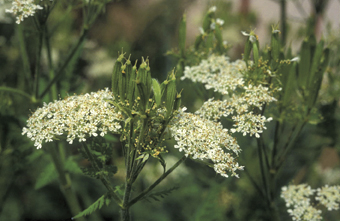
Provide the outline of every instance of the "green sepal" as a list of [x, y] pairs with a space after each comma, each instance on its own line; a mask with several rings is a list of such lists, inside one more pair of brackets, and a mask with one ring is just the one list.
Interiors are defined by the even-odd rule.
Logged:
[[195, 50], [198, 50], [200, 45], [201, 45], [201, 44], [203, 40], [204, 36], [205, 35], [201, 34], [197, 36], [195, 40], [194, 45]]
[[224, 52], [223, 51], [223, 42], [221, 30], [221, 27], [220, 27], [216, 24], [215, 32], [214, 32], [216, 40], [217, 40], [217, 47], [220, 53]]
[[214, 48], [214, 33], [213, 32], [209, 33], [206, 37], [206, 48], [209, 50]]
[[313, 107], [317, 99], [318, 95], [321, 85], [324, 73], [327, 67], [329, 62], [329, 58], [330, 52], [329, 48], [326, 48], [323, 52], [323, 54], [320, 60], [320, 64], [317, 71], [316, 71], [312, 82], [309, 88], [309, 97], [307, 103], [308, 107], [311, 108]]
[[160, 106], [161, 104], [162, 95], [161, 91], [161, 87], [158, 81], [156, 81], [158, 80], [153, 78], [152, 81], [152, 86], [155, 99], [157, 105]]
[[289, 66], [289, 71], [285, 81], [283, 82], [285, 82], [283, 86], [283, 93], [282, 104], [285, 108], [291, 99], [291, 98], [296, 89], [295, 87], [296, 83], [296, 75], [297, 65], [298, 64], [294, 63], [293, 64]]
[[277, 30], [273, 30], [272, 32], [271, 39], [271, 62], [272, 70], [275, 70], [278, 66], [279, 63], [280, 49], [281, 48], [280, 45], [279, 33], [281, 33]]
[[121, 66], [121, 71], [120, 75], [118, 79], [118, 86], [119, 90], [118, 91], [120, 98], [121, 101], [124, 102], [126, 94], [125, 95], [126, 91], [126, 87], [127, 77], [125, 69], [126, 69], [126, 65], [125, 64]]
[[211, 21], [212, 23], [212, 18], [214, 14], [214, 12], [208, 11], [205, 16], [203, 20], [203, 25], [202, 27], [205, 33], [206, 32], [210, 29]]
[[167, 85], [167, 89], [166, 93], [165, 104], [167, 111], [167, 116], [168, 118], [171, 114], [173, 110], [175, 99], [177, 94], [176, 87], [176, 81], [175, 74], [173, 71], [170, 77], [171, 78], [168, 84]]
[[122, 63], [122, 62], [125, 57], [123, 52], [122, 54], [120, 54], [116, 61], [114, 65], [112, 77], [112, 91], [115, 97], [119, 96], [118, 95], [119, 87], [119, 79], [121, 75], [121, 68], [123, 64]]
[[310, 88], [310, 85], [311, 87], [313, 80], [314, 82], [314, 77], [316, 73], [318, 70], [321, 60], [323, 53], [324, 41], [322, 40], [316, 45], [315, 52], [313, 54], [312, 65], [311, 63], [310, 74], [309, 79], [307, 87]]
[[252, 45], [253, 47], [252, 46], [253, 53], [254, 63], [256, 68], [258, 66], [259, 58], [259, 52], [258, 45], [255, 41]]
[[186, 35], [186, 15], [184, 14], [180, 22], [179, 31], [179, 46], [180, 54], [182, 58], [185, 56], [185, 51]]
[[[147, 108], [148, 100], [150, 96], [151, 90], [152, 81], [151, 76], [150, 69], [147, 62], [148, 62], [148, 60], [144, 61], [143, 57], [142, 59], [142, 63], [139, 68], [137, 72], [136, 81], [137, 86], [138, 90], [137, 93], [140, 98], [140, 105], [141, 110], [145, 111]], [[142, 104], [143, 107], [141, 107]]]
[[131, 57], [129, 57], [125, 64], [126, 66], [125, 72], [126, 76], [126, 99], [128, 100], [130, 108], [131, 107], [133, 106], [133, 102], [135, 86], [135, 78], [136, 74], [135, 73], [135, 69], [134, 71], [131, 63], [130, 58]]
[[139, 111], [140, 109], [141, 113], [145, 113], [146, 107], [146, 106], [148, 99], [145, 94], [146, 88], [145, 84], [140, 81], [141, 80], [137, 78], [136, 82], [138, 93], [137, 99], [139, 103]]
[[248, 67], [248, 62], [252, 48], [252, 43], [249, 38], [249, 36], [246, 42], [245, 48], [243, 56], [243, 59], [246, 63]]

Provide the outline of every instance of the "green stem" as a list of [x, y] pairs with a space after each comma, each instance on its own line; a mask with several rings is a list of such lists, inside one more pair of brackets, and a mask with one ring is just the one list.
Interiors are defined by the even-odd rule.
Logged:
[[[55, 76], [54, 71], [52, 59], [52, 55], [51, 51], [50, 40], [49, 36], [48, 27], [46, 26], [44, 26], [44, 39], [46, 47], [47, 57], [48, 61], [49, 73], [50, 80], [52, 80], [54, 77]], [[51, 100], [57, 100], [58, 93], [57, 90], [56, 84], [52, 84], [54, 85], [51, 88]]]
[[260, 187], [255, 181], [246, 168], [244, 168], [244, 170], [246, 174], [250, 180], [252, 184], [255, 188], [260, 194], [263, 198], [265, 198], [265, 194]]
[[294, 127], [294, 130], [290, 135], [284, 147], [283, 148], [283, 153], [282, 153], [275, 169], [278, 171], [281, 167], [283, 164], [285, 160], [286, 156], [289, 152], [293, 146], [293, 145], [295, 142], [295, 141], [300, 134], [303, 128], [307, 122], [308, 121], [304, 121], [296, 130]]
[[281, 30], [282, 36], [281, 41], [282, 45], [285, 45], [286, 41], [287, 32], [286, 17], [286, 0], [280, 0], [280, 7], [281, 13], [280, 17], [281, 15], [280, 21], [281, 19]]
[[0, 86], [0, 91], [6, 91], [16, 94], [20, 95], [27, 98], [32, 101], [33, 100], [34, 102], [34, 98], [32, 98], [32, 96], [28, 94], [23, 91], [13, 88], [4, 86]]
[[128, 203], [128, 207], [130, 207], [134, 204], [140, 200], [156, 187], [159, 183], [163, 180], [172, 172], [183, 162], [185, 161], [186, 157], [187, 156], [184, 156], [169, 169], [160, 177], [150, 186], [141, 193], [136, 197], [133, 199]]
[[40, 71], [41, 57], [42, 44], [43, 38], [43, 32], [39, 31], [38, 34], [38, 47], [36, 53], [35, 73], [34, 80], [34, 94], [37, 99], [39, 96], [40, 79], [41, 69]]
[[269, 206], [271, 201], [269, 197], [268, 190], [266, 175], [264, 170], [264, 166], [262, 150], [261, 143], [259, 139], [255, 139], [257, 140], [258, 154], [259, 158], [259, 162], [261, 174], [262, 182], [264, 190], [266, 196], [266, 200], [268, 204]]
[[40, 98], [44, 97], [48, 91], [49, 91], [53, 84], [59, 80], [64, 73], [66, 68], [70, 62], [76, 54], [76, 53], [81, 47], [86, 38], [88, 31], [89, 30], [83, 30], [83, 32], [77, 43], [74, 47], [71, 52], [66, 59], [60, 69], [59, 69], [54, 77], [49, 83], [39, 97]]
[[16, 28], [16, 32], [19, 44], [21, 57], [23, 64], [23, 69], [25, 82], [27, 85], [30, 92], [32, 92], [32, 87], [31, 80], [30, 80], [32, 75], [31, 74], [29, 58], [27, 51], [26, 46], [23, 29], [23, 25], [21, 24], [15, 26]]
[[[57, 148], [58, 148], [58, 144], [50, 149], [51, 150], [51, 154], [53, 161], [54, 164], [59, 176], [60, 187], [69, 207], [73, 216], [74, 216], [81, 212], [81, 209], [78, 200], [71, 187], [71, 181], [69, 177], [66, 173], [64, 169], [63, 163]], [[78, 219], [80, 220], [78, 221], [84, 221], [86, 220], [82, 217]]]

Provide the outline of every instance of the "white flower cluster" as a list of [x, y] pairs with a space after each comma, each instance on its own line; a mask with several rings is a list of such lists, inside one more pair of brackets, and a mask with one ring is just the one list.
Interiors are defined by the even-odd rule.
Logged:
[[184, 75], [180, 80], [189, 79], [195, 82], [199, 82], [205, 84], [206, 89], [210, 89], [213, 88], [215, 92], [218, 92], [222, 94], [228, 94], [232, 91], [239, 87], [243, 86], [244, 82], [241, 72], [246, 69], [246, 65], [244, 61], [240, 60], [233, 62], [229, 62], [229, 58], [224, 56], [218, 56], [213, 54], [207, 59], [202, 61], [198, 66], [186, 67], [185, 66]]
[[322, 211], [315, 208], [311, 203], [310, 197], [316, 193], [315, 200], [319, 202], [320, 204], [325, 206], [329, 210], [335, 210], [339, 209], [340, 197], [340, 186], [325, 186], [316, 190], [305, 184], [298, 185], [291, 185], [282, 187], [281, 197], [286, 201], [286, 205], [289, 209], [286, 211], [289, 213], [293, 220], [316, 221], [323, 220], [321, 215]]
[[210, 99], [204, 103], [200, 109], [195, 113], [204, 118], [210, 119], [217, 122], [222, 116], [227, 117], [230, 115], [235, 115], [231, 117], [235, 123], [230, 131], [233, 133], [240, 132], [244, 135], [250, 134], [250, 136], [254, 135], [258, 138], [265, 128], [265, 122], [269, 122], [273, 118], [267, 118], [259, 114], [254, 114], [252, 110], [255, 106], [261, 110], [263, 105], [267, 103], [276, 101], [268, 87], [265, 87], [261, 85], [252, 85], [244, 86], [244, 79], [242, 73], [246, 68], [246, 63], [240, 60], [230, 63], [227, 57], [211, 55], [207, 60], [203, 60], [198, 66], [190, 67], [186, 67], [185, 70], [183, 79], [188, 78], [195, 82], [200, 82], [205, 84], [206, 89], [214, 88], [214, 91], [226, 95], [231, 94], [228, 99], [222, 101]]
[[[194, 159], [198, 159], [203, 160], [207, 159], [211, 160], [215, 171], [225, 177], [228, 177], [227, 171], [233, 176], [239, 177], [235, 170], [243, 170], [243, 166], [239, 166], [236, 160], [236, 158], [241, 150], [235, 138], [229, 135], [228, 130], [223, 128], [223, 126], [219, 123], [206, 119], [194, 114], [184, 112], [186, 108], [183, 108], [178, 115], [174, 117], [170, 123], [171, 127], [170, 128], [172, 135], [177, 142], [175, 146], [180, 151], [184, 151], [186, 156], [190, 156]], [[229, 151], [227, 154], [224, 150], [225, 149]]]
[[8, 13], [11, 13], [17, 16], [16, 19], [16, 23], [19, 24], [26, 18], [35, 14], [36, 10], [41, 10], [44, 8], [38, 4], [34, 3], [38, 1], [32, 0], [13, 0], [12, 2], [12, 6], [10, 9], [6, 9], [7, 14]]
[[323, 205], [330, 211], [333, 210], [337, 210], [339, 209], [340, 197], [340, 186], [331, 186], [325, 185], [324, 187], [320, 188], [317, 189], [317, 196], [314, 198], [318, 201]]
[[67, 135], [67, 142], [72, 144], [74, 139], [78, 138], [80, 142], [86, 141], [86, 136], [104, 136], [109, 130], [113, 133], [121, 133], [121, 127], [120, 123], [123, 119], [122, 115], [116, 107], [108, 102], [114, 98], [112, 93], [107, 87], [105, 90], [77, 96], [72, 96], [68, 97], [63, 100], [59, 100], [48, 104], [44, 103], [43, 107], [37, 109], [27, 121], [27, 127], [24, 127], [22, 134], [27, 134], [28, 138], [35, 142], [34, 146], [38, 149], [42, 147], [42, 142], [52, 142], [55, 136]]

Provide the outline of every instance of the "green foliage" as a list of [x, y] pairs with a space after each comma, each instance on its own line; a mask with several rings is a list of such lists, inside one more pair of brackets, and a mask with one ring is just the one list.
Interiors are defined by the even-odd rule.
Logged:
[[111, 199], [109, 195], [107, 194], [105, 194], [102, 196], [96, 201], [86, 209], [81, 212], [71, 219], [77, 219], [81, 217], [89, 215], [97, 210], [102, 208], [104, 205], [104, 203], [107, 207], [111, 202]]
[[174, 191], [180, 188], [178, 187], [180, 186], [174, 186], [174, 187], [160, 191], [154, 192], [152, 192], [143, 197], [142, 199], [147, 201], [150, 202], [151, 202], [151, 199], [156, 201], [160, 201], [160, 198], [164, 198], [170, 194]]
[[[87, 146], [89, 147], [89, 152], [84, 151], [86, 150], [79, 149], [79, 150], [83, 157], [91, 162], [92, 167], [88, 168], [81, 168], [81, 169], [84, 174], [93, 178], [100, 179], [103, 175], [106, 176], [111, 177], [115, 174], [117, 173], [117, 166], [109, 164], [112, 156], [112, 147], [108, 144], [106, 143], [104, 138], [100, 137], [93, 137], [95, 138], [90, 138], [88, 139], [89, 141]], [[79, 171], [77, 167], [74, 167], [77, 165], [71, 164], [70, 165], [70, 166], [75, 166], [71, 168], [74, 170]], [[95, 166], [96, 164], [98, 168]]]
[[41, 188], [54, 181], [58, 178], [58, 174], [55, 168], [53, 161], [50, 161], [45, 167], [41, 173], [40, 174], [36, 181], [35, 188], [36, 190]]

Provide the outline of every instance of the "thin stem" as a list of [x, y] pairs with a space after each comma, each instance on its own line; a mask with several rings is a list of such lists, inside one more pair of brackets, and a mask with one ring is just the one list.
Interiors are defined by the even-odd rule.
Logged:
[[23, 26], [24, 25], [20, 24], [15, 26], [16, 28], [16, 32], [19, 44], [21, 57], [23, 64], [23, 69], [25, 82], [28, 86], [29, 91], [32, 92], [31, 74], [29, 58], [27, 51], [24, 35]]
[[244, 170], [246, 174], [255, 188], [260, 194], [263, 198], [265, 198], [265, 194], [259, 186], [255, 181], [246, 168], [244, 168]]
[[[48, 29], [48, 28], [45, 24], [44, 31], [44, 39], [46, 47], [47, 57], [48, 61], [49, 73], [50, 80], [52, 80], [54, 77], [54, 71], [52, 57], [50, 42], [49, 34]], [[56, 100], [57, 98], [57, 93], [58, 95], [56, 84], [54, 84], [51, 88], [51, 96], [53, 100]]]
[[274, 141], [272, 153], [271, 160], [271, 168], [275, 168], [275, 165], [276, 161], [275, 161], [277, 153], [278, 140], [279, 136], [280, 122], [278, 121], [276, 121], [274, 136]]
[[[68, 178], [64, 169], [63, 163], [57, 148], [58, 148], [58, 144], [56, 143], [55, 147], [50, 148], [51, 152], [52, 159], [59, 176], [60, 187], [69, 207], [73, 217], [81, 212], [81, 209], [78, 200], [71, 187], [71, 180]], [[86, 220], [82, 217], [78, 219], [81, 221], [85, 221]]]
[[[295, 141], [301, 132], [303, 128], [307, 122], [305, 121], [304, 121], [299, 128], [293, 137], [294, 138], [289, 138], [286, 143], [286, 144], [283, 149], [284, 149], [282, 155], [281, 153], [280, 161], [279, 159], [278, 164], [276, 170], [279, 170], [283, 164], [285, 160], [286, 156], [289, 152], [295, 142]], [[295, 130], [294, 131], [295, 133]]]
[[73, 49], [64, 62], [60, 69], [59, 69], [54, 77], [49, 83], [39, 97], [40, 98], [44, 97], [54, 83], [57, 82], [62, 75], [65, 71], [66, 68], [75, 55], [76, 53], [81, 47], [86, 38], [88, 31], [89, 30], [84, 30], [81, 36], [78, 40], [77, 44], [75, 45]]
[[264, 164], [263, 160], [262, 151], [261, 143], [258, 138], [257, 140], [256, 138], [257, 142], [258, 151], [259, 161], [260, 169], [261, 173], [262, 183], [265, 191], [266, 199], [267, 203], [270, 204], [270, 200], [268, 196], [269, 196], [268, 192], [268, 188], [267, 184], [266, 175], [265, 173], [263, 164]]
[[32, 100], [32, 96], [28, 94], [23, 91], [13, 88], [4, 86], [0, 86], [0, 91], [6, 91], [16, 94], [20, 95], [29, 99], [30, 100]]
[[39, 96], [40, 79], [40, 75], [41, 71], [40, 72], [41, 55], [42, 46], [43, 36], [43, 32], [39, 31], [38, 36], [39, 34], [38, 41], [38, 47], [36, 53], [35, 73], [34, 79], [35, 81], [34, 86], [35, 84], [34, 90], [34, 94], [37, 99]]
[[169, 169], [160, 177], [151, 185], [136, 197], [133, 199], [128, 203], [128, 207], [130, 207], [134, 204], [140, 200], [156, 187], [159, 183], [163, 180], [172, 172], [183, 162], [185, 161], [186, 157], [187, 156], [184, 156]]
[[287, 31], [287, 26], [286, 22], [287, 24], [286, 13], [286, 0], [281, 0], [280, 3], [280, 7], [281, 15], [280, 13], [281, 19], [280, 17], [281, 23], [281, 31], [282, 35], [281, 40], [282, 45], [285, 45], [286, 41]]

